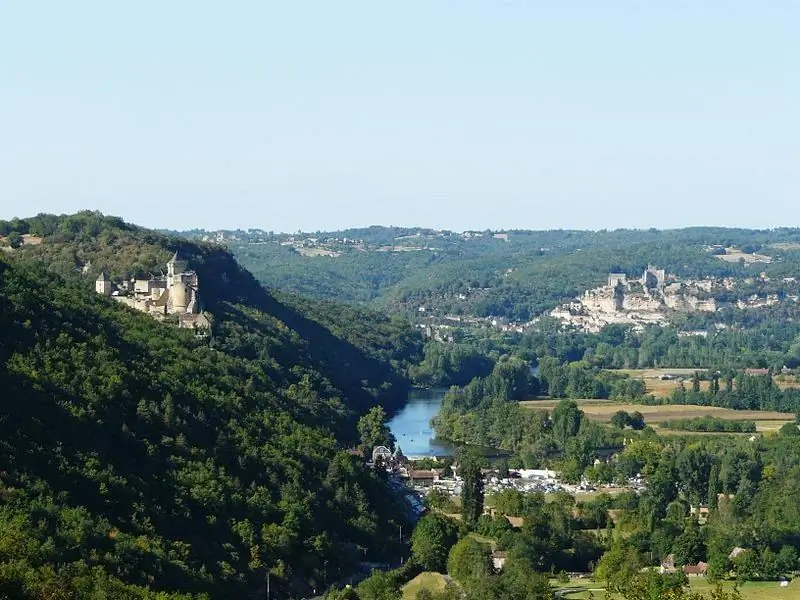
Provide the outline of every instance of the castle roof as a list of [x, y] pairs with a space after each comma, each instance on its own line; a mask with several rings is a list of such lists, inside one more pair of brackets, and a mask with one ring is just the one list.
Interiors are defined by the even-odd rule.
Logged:
[[168, 264], [172, 263], [181, 262], [186, 262], [183, 257], [178, 253], [180, 252], [176, 250], [173, 256], [168, 263]]
[[97, 279], [97, 281], [101, 281], [105, 282], [107, 281], [111, 281], [109, 275], [104, 269], [100, 274]]

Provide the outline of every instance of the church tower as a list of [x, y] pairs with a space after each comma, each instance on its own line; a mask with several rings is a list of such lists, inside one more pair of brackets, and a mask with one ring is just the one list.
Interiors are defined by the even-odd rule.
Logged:
[[112, 292], [112, 284], [110, 278], [105, 270], [103, 270], [96, 280], [96, 292], [105, 296], [110, 296]]

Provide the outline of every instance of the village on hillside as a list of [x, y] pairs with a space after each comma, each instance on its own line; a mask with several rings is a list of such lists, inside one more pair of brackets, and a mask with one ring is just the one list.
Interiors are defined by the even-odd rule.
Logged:
[[[640, 278], [630, 278], [624, 273], [609, 273], [606, 285], [587, 290], [579, 297], [550, 311], [549, 315], [568, 325], [589, 333], [597, 333], [610, 324], [630, 325], [636, 330], [641, 330], [648, 325], [666, 325], [670, 314], [699, 312], [714, 313], [724, 306], [715, 299], [715, 292], [730, 291], [736, 287], [737, 281], [732, 278], [681, 279], [653, 266], [648, 266]], [[760, 308], [777, 304], [780, 299], [775, 295], [762, 298], [756, 295], [736, 302], [736, 309]], [[787, 299], [797, 301], [797, 296]]]

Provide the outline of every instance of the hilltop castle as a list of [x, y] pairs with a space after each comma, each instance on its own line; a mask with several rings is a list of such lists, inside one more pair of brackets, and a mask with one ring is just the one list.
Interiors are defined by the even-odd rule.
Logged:
[[208, 318], [202, 313], [199, 291], [199, 282], [196, 272], [188, 268], [188, 263], [176, 252], [167, 264], [167, 273], [157, 277], [151, 276], [147, 279], [134, 279], [115, 285], [105, 270], [100, 274], [95, 283], [96, 292], [113, 299], [139, 311], [147, 313], [161, 320], [169, 315], [177, 315], [181, 328], [207, 329], [210, 325]]
[[717, 308], [715, 300], [707, 295], [711, 290], [712, 281], [680, 282], [673, 276], [668, 276], [664, 270], [648, 265], [640, 278], [630, 278], [624, 273], [609, 273], [606, 285], [585, 291], [577, 300], [552, 310], [550, 315], [587, 331], [596, 332], [609, 323], [627, 324], [640, 328], [648, 324], [662, 324], [666, 322], [666, 312], [670, 310], [678, 312], [715, 312]]

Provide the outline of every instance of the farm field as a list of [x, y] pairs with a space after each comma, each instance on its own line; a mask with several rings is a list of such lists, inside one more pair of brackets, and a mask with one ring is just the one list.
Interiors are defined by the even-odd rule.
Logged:
[[720, 255], [716, 255], [716, 258], [725, 262], [736, 263], [743, 260], [746, 264], [763, 263], [772, 263], [772, 257], [765, 255], [755, 254], [757, 253], [747, 254], [732, 248], [726, 248], [726, 254]]
[[[645, 384], [647, 393], [659, 398], [668, 396], [674, 389], [678, 388], [681, 379], [690, 379], [695, 372], [706, 373], [706, 369], [681, 368], [673, 369], [654, 369], [626, 369], [614, 370], [611, 372], [625, 374], [634, 379], [642, 379]], [[710, 381], [700, 381], [700, 387], [701, 391], [707, 391], [710, 385]], [[691, 382], [689, 381], [683, 383], [687, 389], [691, 389]], [[673, 377], [670, 379], [661, 379], [665, 376]]]
[[[677, 368], [673, 369], [665, 368], [651, 368], [649, 369], [628, 369], [610, 370], [610, 372], [625, 374], [632, 378], [642, 379], [645, 384], [647, 393], [659, 398], [666, 397], [679, 386], [681, 379], [685, 379], [684, 384], [687, 390], [691, 389], [691, 377], [696, 372], [705, 373], [708, 369], [700, 368]], [[800, 388], [800, 383], [792, 376], [777, 375], [774, 380], [779, 389]], [[700, 391], [708, 391], [710, 381], [700, 381]], [[672, 379], [662, 379], [663, 376], [670, 376]]]
[[[608, 423], [616, 411], [623, 410], [628, 412], [639, 411], [644, 417], [646, 423], [655, 427], [662, 421], [699, 417], [708, 415], [725, 420], [741, 420], [756, 421], [757, 431], [775, 431], [786, 422], [793, 421], [795, 417], [793, 414], [770, 411], [757, 411], [735, 410], [717, 407], [694, 405], [657, 405], [653, 406], [616, 402], [605, 400], [576, 400], [578, 404], [589, 419]], [[521, 401], [522, 406], [535, 409], [552, 410], [557, 405], [558, 401], [552, 400]], [[672, 432], [680, 435], [688, 432]], [[711, 435], [720, 435], [713, 432]]]

